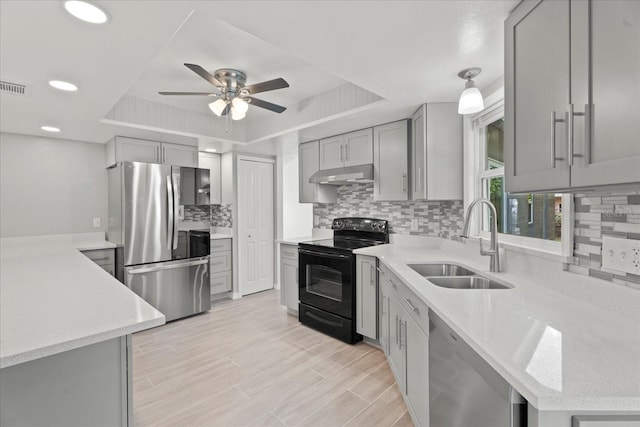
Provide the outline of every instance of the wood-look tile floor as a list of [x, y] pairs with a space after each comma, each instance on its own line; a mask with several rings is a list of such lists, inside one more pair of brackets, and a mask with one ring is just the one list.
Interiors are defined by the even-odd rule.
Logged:
[[412, 422], [382, 351], [366, 344], [348, 345], [302, 325], [280, 305], [278, 291], [267, 291], [234, 301], [215, 303], [210, 312], [138, 333], [133, 335], [134, 419], [137, 426], [394, 426], [413, 426]]

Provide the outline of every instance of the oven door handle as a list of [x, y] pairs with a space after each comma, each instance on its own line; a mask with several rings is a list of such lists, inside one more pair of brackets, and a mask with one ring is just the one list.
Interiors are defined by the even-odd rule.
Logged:
[[346, 255], [330, 253], [326, 253], [314, 251], [312, 251], [304, 249], [299, 249], [299, 253], [301, 254], [320, 257], [324, 258], [328, 258], [346, 260], [351, 259], [352, 255]]

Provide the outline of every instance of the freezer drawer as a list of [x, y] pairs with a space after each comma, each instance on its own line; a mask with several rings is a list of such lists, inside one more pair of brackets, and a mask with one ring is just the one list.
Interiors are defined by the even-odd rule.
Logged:
[[124, 268], [125, 285], [165, 315], [167, 322], [211, 309], [210, 295], [209, 256], [192, 259], [149, 264], [129, 267]]

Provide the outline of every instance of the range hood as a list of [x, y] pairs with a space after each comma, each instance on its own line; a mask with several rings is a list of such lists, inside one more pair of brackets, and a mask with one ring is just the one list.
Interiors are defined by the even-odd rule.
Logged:
[[325, 170], [321, 170], [312, 175], [309, 180], [310, 183], [324, 184], [339, 185], [357, 183], [366, 183], [373, 182], [374, 175], [373, 172], [373, 164], [364, 164], [366, 165], [361, 165], [338, 168]]

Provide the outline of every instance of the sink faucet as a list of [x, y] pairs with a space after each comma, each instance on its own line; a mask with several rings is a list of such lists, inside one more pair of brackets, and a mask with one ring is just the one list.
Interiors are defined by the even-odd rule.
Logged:
[[491, 235], [490, 248], [487, 250], [483, 248], [481, 239], [480, 242], [480, 254], [484, 256], [490, 256], [490, 272], [500, 272], [501, 269], [499, 255], [497, 229], [497, 215], [495, 207], [490, 200], [483, 198], [478, 198], [471, 202], [465, 216], [463, 227], [460, 237], [468, 238], [469, 236], [470, 220], [473, 209], [476, 205], [487, 204], [491, 210], [492, 222], [491, 220], [490, 231]]

